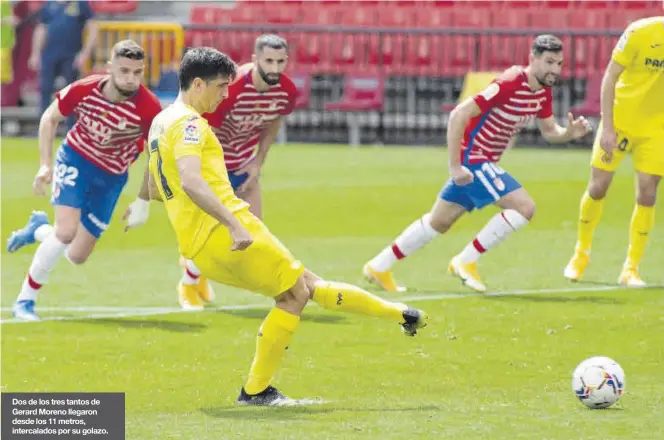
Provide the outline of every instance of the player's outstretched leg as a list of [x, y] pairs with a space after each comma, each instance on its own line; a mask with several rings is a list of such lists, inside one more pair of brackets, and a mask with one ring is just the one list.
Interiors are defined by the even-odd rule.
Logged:
[[583, 195], [580, 204], [577, 238], [574, 253], [564, 270], [564, 276], [571, 281], [579, 281], [582, 277], [585, 270], [590, 260], [590, 254], [594, 232], [600, 220], [602, 214], [604, 199], [612, 180], [613, 172], [603, 170], [593, 167], [591, 171], [591, 178], [587, 189]]
[[626, 260], [618, 280], [620, 284], [630, 287], [645, 287], [646, 283], [640, 278], [638, 271], [638, 267], [642, 259], [648, 239], [649, 234], [654, 225], [655, 215], [655, 206], [657, 190], [658, 185], [661, 178], [660, 176], [637, 172], [638, 181], [637, 202], [634, 209], [630, 225], [630, 241]]
[[405, 288], [398, 286], [393, 276], [391, 269], [396, 262], [410, 255], [426, 245], [437, 236], [447, 231], [456, 220], [467, 211], [461, 206], [441, 199], [437, 199], [431, 211], [414, 222], [397, 237], [394, 242], [385, 248], [375, 257], [366, 264], [363, 269], [364, 276], [371, 282], [389, 292], [403, 292]]
[[183, 309], [193, 311], [204, 310], [204, 302], [210, 302], [214, 301], [215, 295], [208, 279], [202, 275], [200, 271], [192, 261], [180, 256], [179, 261], [180, 266], [183, 270], [183, 274], [177, 288], [178, 294], [178, 300]]
[[469, 244], [465, 247], [463, 251], [452, 259], [449, 265], [449, 272], [460, 278], [465, 285], [479, 292], [486, 292], [486, 287], [479, 275], [477, 268], [477, 262], [480, 256], [506, 239], [513, 232], [528, 224], [535, 211], [535, 206], [534, 202], [522, 187], [508, 194], [496, 203], [503, 211], [493, 216], [487, 224]]
[[332, 281], [326, 281], [307, 270], [304, 275], [307, 284], [312, 292], [311, 299], [326, 309], [359, 314], [391, 320], [399, 324], [406, 336], [415, 336], [418, 329], [426, 327], [428, 316], [425, 312], [409, 307], [405, 304], [385, 300], [354, 285]]

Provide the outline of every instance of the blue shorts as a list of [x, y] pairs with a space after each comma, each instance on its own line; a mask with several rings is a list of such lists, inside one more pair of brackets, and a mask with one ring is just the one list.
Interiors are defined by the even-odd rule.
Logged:
[[246, 181], [248, 177], [248, 173], [237, 174], [237, 172], [235, 171], [228, 171], [228, 174], [229, 180], [234, 191], [237, 191], [240, 186]]
[[461, 186], [455, 184], [451, 177], [441, 191], [440, 198], [446, 201], [460, 205], [470, 212], [475, 209], [481, 209], [486, 206], [496, 202], [508, 194], [520, 188], [521, 184], [507, 172], [496, 164], [489, 162], [485, 162], [471, 165], [463, 165], [473, 173], [474, 180], [469, 184]]
[[63, 143], [56, 156], [53, 178], [52, 198], [51, 203], [55, 206], [65, 206], [81, 209], [80, 218], [81, 223], [94, 237], [99, 238], [110, 222], [115, 207], [128, 178], [128, 174], [117, 175], [109, 173], [89, 161], [66, 144]]

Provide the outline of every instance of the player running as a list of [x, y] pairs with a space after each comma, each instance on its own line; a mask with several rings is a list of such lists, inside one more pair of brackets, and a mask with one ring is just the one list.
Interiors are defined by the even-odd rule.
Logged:
[[630, 240], [627, 256], [618, 279], [618, 283], [631, 287], [642, 287], [646, 285], [638, 273], [638, 267], [642, 259], [649, 235], [654, 225], [655, 206], [658, 184], [664, 173], [664, 60], [664, 16], [640, 19], [631, 24], [625, 31], [615, 47], [602, 81], [601, 96], [601, 107], [602, 119], [593, 147], [590, 182], [581, 200], [577, 240], [574, 254], [564, 270], [564, 277], [574, 281], [580, 280], [589, 262], [593, 234], [602, 214], [603, 202], [612, 181], [613, 175], [628, 152], [632, 152], [637, 178], [636, 202], [630, 224]]
[[[55, 207], [55, 226], [51, 225], [45, 212], [33, 212], [24, 228], [13, 232], [7, 242], [8, 251], [13, 252], [36, 241], [41, 241], [13, 309], [14, 317], [23, 320], [40, 320], [34, 309], [38, 294], [56, 263], [63, 254], [73, 264], [83, 264], [92, 252], [98, 240], [110, 222], [116, 204], [128, 177], [128, 169], [141, 152], [139, 139], [148, 133], [152, 120], [162, 109], [156, 96], [141, 84], [144, 73], [144, 50], [133, 41], [125, 40], [114, 45], [108, 75], [94, 75], [74, 82], [57, 93], [55, 100], [42, 115], [39, 128], [40, 168], [33, 182], [34, 193], [45, 196], [45, 186], [52, 183], [52, 203]], [[59, 149], [53, 166], [52, 147], [59, 123], [72, 113], [78, 117]], [[147, 205], [149, 197], [144, 191], [133, 205]]]
[[535, 203], [518, 181], [497, 164], [505, 150], [510, 146], [519, 130], [537, 117], [542, 136], [550, 143], [564, 143], [583, 136], [591, 130], [585, 118], [574, 119], [569, 113], [567, 129], [557, 125], [553, 117], [551, 87], [558, 81], [563, 60], [562, 42], [553, 35], [540, 35], [533, 41], [527, 68], [512, 67], [495, 80], [482, 92], [460, 103], [451, 113], [447, 135], [450, 178], [442, 190], [431, 211], [410, 225], [394, 242], [366, 264], [363, 269], [364, 275], [371, 281], [387, 291], [395, 292], [406, 290], [395, 282], [391, 268], [396, 261], [403, 259], [428, 243], [437, 236], [446, 232], [465, 213], [494, 204], [503, 210], [496, 214], [463, 251], [452, 259], [449, 265], [449, 272], [460, 278], [465, 285], [477, 291], [484, 292], [486, 288], [477, 271], [477, 261], [482, 254], [504, 240], [513, 232], [528, 224], [535, 211]]
[[[150, 193], [163, 200], [183, 257], [192, 260], [205, 276], [220, 283], [252, 291], [275, 299], [275, 305], [262, 324], [257, 337], [256, 352], [247, 381], [237, 400], [238, 404], [280, 406], [295, 403], [271, 386], [272, 378], [300, 321], [300, 316], [307, 302], [312, 299], [325, 308], [358, 313], [392, 320], [400, 324], [407, 335], [414, 336], [426, 324], [427, 316], [422, 312], [399, 303], [388, 302], [352, 285], [324, 281], [303, 267], [255, 215], [248, 210], [248, 204], [234, 195], [224, 163], [224, 154], [218, 140], [201, 114], [212, 110], [227, 96], [229, 84], [236, 72], [234, 61], [212, 48], [195, 48], [185, 54], [179, 67], [180, 93], [178, 99], [155, 118], [149, 136]], [[184, 289], [195, 289], [195, 285], [185, 285]]]

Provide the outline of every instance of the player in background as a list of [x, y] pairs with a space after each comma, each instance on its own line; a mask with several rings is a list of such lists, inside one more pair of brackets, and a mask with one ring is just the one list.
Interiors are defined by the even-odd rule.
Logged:
[[628, 26], [616, 46], [604, 75], [601, 88], [601, 123], [593, 146], [590, 181], [581, 199], [577, 240], [573, 256], [564, 270], [564, 277], [574, 281], [580, 280], [589, 262], [593, 234], [602, 214], [603, 203], [615, 172], [628, 152], [632, 153], [637, 179], [636, 204], [633, 211], [629, 233], [629, 245], [627, 256], [618, 279], [618, 283], [632, 287], [641, 287], [647, 285], [639, 276], [638, 267], [642, 259], [649, 235], [654, 225], [655, 206], [658, 184], [664, 172], [664, 76], [664, 16], [641, 19]]
[[[272, 379], [298, 326], [303, 309], [311, 298], [325, 308], [384, 318], [400, 324], [407, 335], [414, 336], [426, 323], [426, 314], [403, 304], [386, 301], [352, 285], [325, 281], [305, 269], [248, 208], [248, 204], [234, 195], [224, 163], [224, 153], [218, 140], [201, 114], [213, 110], [227, 94], [230, 81], [236, 72], [235, 64], [227, 56], [212, 48], [195, 48], [185, 54], [179, 67], [180, 93], [178, 99], [155, 118], [149, 136], [149, 151], [150, 187], [157, 190], [156, 198], [163, 200], [183, 257], [194, 261], [204, 275], [215, 281], [265, 295], [275, 299], [275, 306], [265, 319], [258, 332], [255, 355], [248, 378], [237, 399], [238, 404], [280, 406], [296, 403], [284, 396], [271, 385]], [[186, 289], [195, 289], [195, 285], [187, 285]]]
[[[13, 252], [36, 241], [40, 243], [13, 309], [15, 318], [26, 320], [39, 320], [34, 308], [39, 291], [47, 281], [51, 270], [63, 254], [73, 264], [80, 265], [86, 261], [111, 219], [117, 201], [127, 180], [129, 167], [141, 153], [139, 139], [147, 135], [152, 120], [162, 108], [155, 95], [142, 85], [145, 53], [138, 44], [130, 40], [123, 40], [114, 45], [107, 75], [93, 75], [72, 83], [57, 93], [56, 98], [41, 117], [39, 132], [40, 167], [32, 185], [36, 195], [46, 195], [46, 185], [52, 184], [52, 203], [55, 207], [55, 225], [50, 224], [45, 212], [33, 212], [25, 227], [12, 233], [7, 242], [8, 251]], [[77, 115], [77, 121], [67, 135], [58, 151], [53, 165], [53, 144], [59, 123], [72, 114]], [[134, 211], [147, 210], [149, 195], [145, 190], [132, 205]]]
[[477, 262], [480, 256], [504, 240], [513, 232], [527, 225], [535, 211], [535, 203], [518, 181], [497, 164], [504, 152], [521, 129], [536, 118], [543, 137], [550, 143], [563, 143], [582, 137], [590, 131], [590, 126], [584, 118], [575, 119], [568, 113], [568, 127], [562, 128], [553, 119], [551, 87], [559, 80], [563, 58], [562, 42], [553, 35], [540, 35], [532, 43], [528, 66], [524, 68], [515, 66], [506, 71], [483, 91], [459, 104], [451, 113], [447, 135], [450, 178], [442, 190], [431, 211], [413, 223], [392, 243], [364, 266], [363, 271], [368, 279], [384, 289], [393, 292], [405, 290], [395, 282], [391, 269], [395, 262], [408, 256], [448, 230], [465, 213], [493, 204], [501, 209], [463, 250], [451, 260], [448, 270], [470, 288], [482, 292], [487, 290], [477, 271]]
[[[293, 112], [296, 96], [296, 88], [293, 82], [283, 73], [286, 68], [288, 59], [288, 46], [286, 41], [277, 35], [265, 34], [257, 38], [251, 62], [240, 67], [236, 78], [229, 87], [229, 96], [212, 112], [203, 114], [224, 149], [225, 163], [231, 184], [237, 196], [248, 203], [253, 214], [262, 220], [262, 200], [260, 182], [260, 173], [266, 159], [270, 146], [275, 142], [283, 117]], [[198, 294], [190, 297], [183, 297], [184, 291], [179, 289], [179, 302], [187, 310], [202, 310], [205, 302], [214, 301], [214, 292], [207, 279], [200, 276], [200, 272], [191, 261], [180, 258], [180, 265], [183, 270], [183, 283], [198, 285]]]

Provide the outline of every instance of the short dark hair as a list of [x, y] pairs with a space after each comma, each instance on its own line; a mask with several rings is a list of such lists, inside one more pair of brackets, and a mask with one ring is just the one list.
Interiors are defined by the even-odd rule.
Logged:
[[563, 44], [561, 40], [555, 36], [550, 34], [544, 34], [536, 37], [533, 41], [531, 47], [531, 51], [533, 55], [540, 56], [545, 52], [551, 52], [558, 53], [563, 50]]
[[205, 81], [208, 82], [222, 76], [232, 79], [236, 76], [237, 67], [233, 60], [227, 55], [211, 47], [197, 47], [186, 50], [180, 64], [179, 73], [180, 90], [187, 91], [195, 78], [200, 78]]
[[267, 47], [278, 50], [279, 49], [285, 49], [288, 53], [288, 45], [285, 39], [277, 35], [273, 34], [263, 34], [256, 39], [254, 50], [255, 54], [261, 53], [265, 47]]
[[116, 43], [113, 48], [113, 58], [121, 57], [126, 58], [133, 60], [143, 60], [145, 57], [145, 53], [141, 46], [133, 40], [128, 39], [126, 40], [122, 40]]

